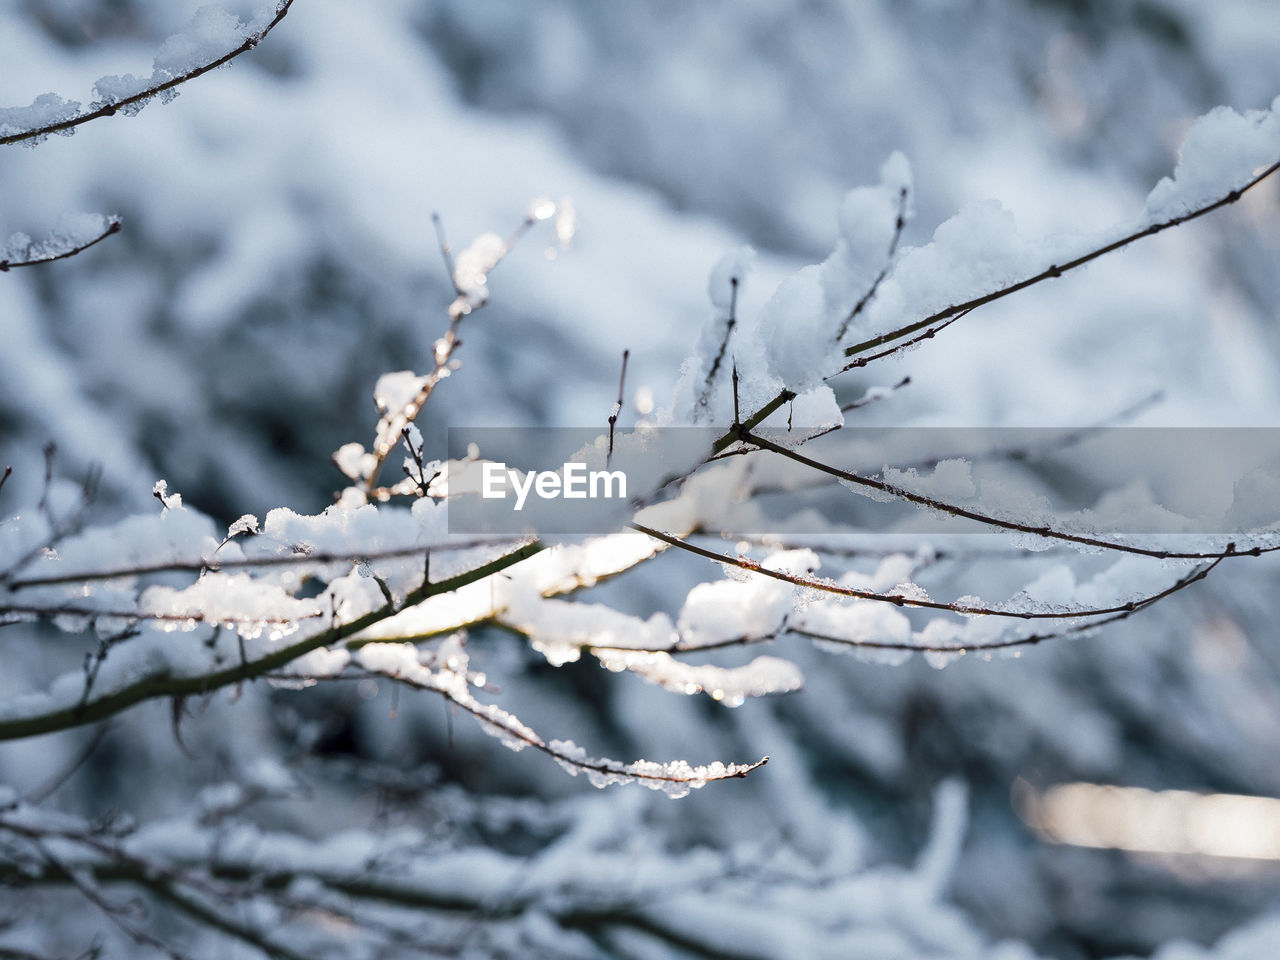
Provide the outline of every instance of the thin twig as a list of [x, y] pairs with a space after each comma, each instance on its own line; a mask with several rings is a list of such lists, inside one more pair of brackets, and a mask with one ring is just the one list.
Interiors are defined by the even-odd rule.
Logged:
[[606, 461], [606, 470], [610, 467], [614, 447], [615, 427], [623, 405], [625, 380], [629, 353], [629, 349], [624, 349], [622, 359], [617, 400], [608, 419], [609, 434], [608, 449]]
[[456, 266], [451, 246], [447, 239], [440, 214], [433, 211], [431, 215], [441, 256], [444, 263], [450, 284], [453, 288], [456, 295], [462, 295], [463, 293], [456, 280]]
[[624, 778], [663, 783], [686, 784], [744, 778], [767, 763], [770, 758], [766, 756], [750, 764], [726, 764], [724, 773], [717, 774], [703, 772], [703, 775], [654, 772], [616, 761], [579, 757], [544, 740], [521, 722], [507, 723], [497, 718], [482, 704], [469, 696], [460, 696], [450, 687], [429, 683], [389, 670], [381, 675], [415, 688], [436, 693], [483, 722], [500, 729], [502, 733], [538, 750], [562, 763], [584, 772], [619, 776]]
[[863, 408], [884, 399], [892, 393], [903, 388], [911, 383], [911, 376], [904, 376], [899, 382], [886, 389], [875, 391], [870, 391], [858, 400], [841, 406], [840, 411], [844, 413]]
[[[1263, 169], [1242, 186], [1232, 190], [1220, 198], [1188, 213], [1159, 222], [1091, 251], [1061, 265], [1053, 265], [1028, 278], [984, 295], [946, 308], [922, 319], [845, 349], [845, 356], [853, 357], [885, 344], [922, 331], [926, 332], [911, 342], [927, 339], [946, 326], [980, 306], [993, 302], [1049, 279], [1055, 278], [1138, 240], [1190, 221], [1237, 201], [1243, 195], [1280, 170], [1280, 160]], [[746, 425], [750, 428], [760, 423], [795, 395], [791, 390], [784, 389], [749, 418]], [[843, 370], [864, 366], [873, 360], [899, 352], [899, 348], [894, 348], [848, 363]], [[719, 453], [735, 442], [736, 434], [731, 430], [719, 438], [713, 446], [713, 453]]]
[[698, 401], [699, 406], [707, 407], [717, 374], [727, 350], [736, 324], [736, 314], [739, 285], [739, 278], [735, 275], [730, 278], [731, 289], [730, 304], [724, 332], [719, 348], [705, 379], [704, 385]]
[[208, 622], [218, 624], [236, 622], [259, 624], [289, 624], [325, 616], [323, 611], [304, 612], [285, 616], [253, 616], [241, 617], [214, 615], [198, 610], [178, 612], [151, 612], [140, 609], [103, 609], [59, 602], [52, 605], [0, 603], [0, 616], [12, 615], [34, 617], [54, 617], [63, 616], [88, 618], [92, 620], [120, 620], [132, 622], [146, 621], [188, 623]]
[[26, 795], [25, 802], [32, 805], [37, 805], [43, 802], [56, 792], [84, 766], [112, 728], [111, 723], [102, 723], [95, 728], [92, 736], [73, 760], [63, 770], [46, 780], [43, 784]]
[[1239, 200], [1243, 195], [1280, 170], [1280, 160], [1256, 174], [1242, 186], [1232, 190], [1219, 199], [1186, 213], [1150, 225], [1061, 264], [1053, 264], [1036, 274], [987, 294], [948, 307], [920, 320], [846, 348], [845, 356], [854, 356], [942, 321], [1011, 295], [1029, 287], [1050, 279], [1055, 279], [1092, 261], [1123, 248], [1137, 240], [1155, 235], [1171, 228], [1196, 219]]
[[893, 265], [893, 260], [905, 225], [908, 190], [903, 186], [900, 191], [896, 220], [885, 264], [862, 297], [858, 300], [843, 320], [833, 340], [837, 344], [842, 340], [855, 320], [875, 298], [879, 288], [888, 275]]

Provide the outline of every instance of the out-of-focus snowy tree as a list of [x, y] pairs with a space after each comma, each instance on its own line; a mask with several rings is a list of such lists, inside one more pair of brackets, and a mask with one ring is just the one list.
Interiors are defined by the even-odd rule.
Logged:
[[[1097, 636], [1058, 638], [1020, 659], [960, 660], [940, 674], [921, 658], [891, 668], [810, 648], [798, 635], [779, 639], [792, 669], [743, 652], [684, 673], [637, 647], [712, 640], [735, 608], [762, 634], [792, 608], [795, 584], [738, 570], [727, 578], [628, 535], [599, 552], [439, 548], [429, 578], [451, 589], [422, 592], [422, 544], [443, 541], [429, 498], [412, 507], [312, 518], [348, 482], [365, 497], [374, 485], [359, 452], [329, 453], [369, 434], [373, 384], [388, 415], [407, 382], [378, 378], [389, 369], [426, 371], [459, 292], [441, 268], [430, 213], [470, 238], [519, 220], [530, 197], [571, 197], [579, 223], [572, 250], [531, 234], [503, 259], [491, 300], [465, 327], [464, 367], [434, 391], [410, 441], [424, 474], [445, 426], [601, 423], [630, 349], [624, 421], [674, 394], [695, 404], [704, 383], [718, 423], [728, 425], [729, 365], [710, 375], [731, 302], [748, 407], [814, 386], [833, 302], [878, 285], [866, 249], [900, 248], [893, 272], [843, 343], [893, 328], [892, 307], [930, 312], [1097, 246], [1097, 236], [1174, 210], [1141, 198], [1173, 165], [1191, 120], [1221, 102], [1264, 111], [1280, 88], [1269, 3], [388, 4], [306, 2], [233, 68], [182, 87], [182, 102], [86, 125], [31, 149], [4, 148], [3, 225], [45, 236], [60, 210], [104, 210], [128, 226], [76, 261], [11, 271], [0, 282], [6, 618], [0, 690], [12, 739], [0, 751], [4, 887], [0, 956], [176, 951], [181, 955], [769, 956], [1031, 957], [1148, 953], [1174, 937], [1214, 940], [1270, 903], [1275, 868], [1045, 845], [1017, 816], [1009, 794], [1065, 781], [1276, 795], [1272, 566], [1241, 559]], [[1272, 179], [1221, 212], [984, 308], [918, 349], [845, 374], [810, 412], [853, 405], [868, 424], [1008, 425], [1097, 423], [1161, 391], [1141, 423], [1270, 424], [1279, 408], [1275, 384], [1276, 194]], [[193, 12], [180, 4], [16, 1], [0, 7], [5, 133], [70, 110], [42, 96], [118, 70], [89, 100], [125, 97], [159, 47], [156, 69], [181, 69], [182, 43], [160, 46]], [[858, 541], [858, 556], [746, 546], [748, 561], [803, 582], [839, 570], [845, 587], [883, 594], [917, 578], [933, 596], [1001, 597], [1029, 585], [1029, 602], [1080, 603], [1090, 576], [1120, 603], [1176, 583], [1202, 567], [1086, 569], [1064, 588], [1061, 559]], [[743, 780], [696, 792], [678, 805], [641, 791], [586, 794], [544, 757], [511, 754], [479, 733], [536, 740], [595, 779], [683, 785], [745, 771], [594, 762], [561, 736], [613, 755], [772, 763]], [[380, 638], [402, 639], [490, 619], [531, 639], [482, 628], [415, 651], [373, 641], [384, 604], [421, 608]], [[46, 259], [113, 230], [114, 219], [68, 221], [44, 244], [12, 240], [5, 257]], [[729, 710], [630, 675], [736, 697], [805, 680], [807, 690]], [[923, 646], [924, 621], [860, 604], [873, 636]], [[1209, 956], [1255, 957], [1279, 936], [1266, 921], [1227, 937]], [[55, 441], [54, 472], [82, 482], [94, 470], [94, 521], [118, 524], [80, 531], [82, 483], [46, 482], [42, 448]], [[21, 584], [42, 575], [152, 566], [168, 569], [131, 579]], [[911, 157], [913, 216], [898, 244], [891, 217]], [[793, 624], [819, 634], [827, 602], [806, 596]], [[195, 21], [205, 41], [227, 40], [231, 20], [206, 12]], [[306, 646], [307, 657], [234, 673], [270, 651]], [[27, 623], [39, 607], [83, 642]]]

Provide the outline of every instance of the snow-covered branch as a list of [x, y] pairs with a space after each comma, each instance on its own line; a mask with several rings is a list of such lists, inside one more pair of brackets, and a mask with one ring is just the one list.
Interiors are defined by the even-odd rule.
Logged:
[[68, 101], [53, 93], [41, 94], [29, 107], [0, 109], [0, 146], [23, 142], [30, 144], [37, 143], [52, 134], [71, 135], [81, 124], [120, 113], [132, 117], [153, 98], [166, 102], [177, 95], [179, 86], [227, 63], [257, 46], [289, 12], [294, 0], [279, 0], [269, 14], [247, 24], [228, 14], [211, 7], [202, 8], [187, 31], [167, 39], [156, 56], [152, 74], [144, 78], [131, 75], [101, 77], [95, 84], [96, 99], [84, 110], [78, 101]]
[[117, 217], [81, 217], [79, 222], [69, 222], [61, 227], [46, 240], [34, 241], [26, 234], [14, 234], [0, 250], [0, 272], [18, 268], [34, 266], [70, 258], [101, 242], [121, 229], [121, 220]]

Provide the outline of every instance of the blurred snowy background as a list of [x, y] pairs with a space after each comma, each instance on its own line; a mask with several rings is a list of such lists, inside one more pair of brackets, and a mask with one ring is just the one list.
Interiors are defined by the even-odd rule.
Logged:
[[[0, 460], [16, 470], [2, 497], [19, 504], [39, 496], [42, 445], [57, 443], [59, 473], [74, 479], [101, 467], [100, 519], [149, 508], [155, 479], [223, 522], [281, 505], [317, 513], [342, 483], [328, 455], [373, 430], [372, 384], [383, 371], [426, 366], [451, 296], [429, 217], [438, 210], [454, 243], [516, 226], [534, 196], [571, 197], [579, 224], [572, 248], [549, 257], [550, 235], [534, 233], [492, 277], [493, 303], [464, 331], [463, 367], [433, 399], [423, 432], [458, 426], [602, 424], [614, 399], [621, 350], [632, 351], [625, 420], [665, 402], [711, 311], [706, 276], [723, 252], [746, 243], [760, 251], [753, 295], [832, 248], [840, 199], [900, 149], [915, 169], [915, 214], [903, 242], [916, 245], [965, 204], [998, 199], [1027, 236], [1098, 230], [1136, 215], [1194, 118], [1217, 105], [1263, 109], [1280, 93], [1280, 8], [1270, 0], [755, 0], [622, 2], [495, 0], [300, 1], [261, 49], [185, 87], [176, 103], [87, 125], [73, 137], [0, 150], [0, 233], [46, 234], [63, 211], [121, 214], [125, 231], [73, 261], [0, 277]], [[1246, 563], [1104, 634], [986, 663], [969, 657], [940, 672], [917, 660], [894, 668], [793, 646], [809, 678], [805, 691], [728, 710], [582, 665], [553, 670], [508, 636], [476, 634], [518, 715], [539, 729], [614, 756], [775, 759], [746, 782], [714, 785], [679, 803], [625, 789], [598, 794], [541, 756], [513, 755], [432, 700], [357, 687], [298, 693], [253, 688], [197, 706], [177, 745], [161, 703], [115, 719], [82, 768], [49, 801], [92, 818], [123, 809], [143, 820], [182, 815], [198, 791], [273, 758], [308, 785], [309, 797], [267, 804], [265, 822], [317, 837], [339, 827], [415, 826], [446, 848], [524, 856], [576, 831], [585, 851], [640, 844], [660, 877], [695, 877], [698, 850], [741, 859], [733, 908], [704, 891], [678, 901], [691, 929], [735, 924], [755, 909], [798, 936], [864, 937], [838, 956], [1147, 956], [1179, 937], [1208, 944], [1276, 906], [1280, 862], [1134, 854], [1045, 843], [1014, 812], [1014, 785], [1073, 782], [1280, 796], [1280, 651], [1274, 629], [1275, 566]], [[846, 377], [843, 400], [911, 375], [912, 385], [861, 413], [867, 424], [1076, 425], [1100, 421], [1159, 391], [1137, 422], [1155, 425], [1275, 425], [1280, 415], [1280, 188], [1273, 180], [1233, 207], [977, 313], [905, 357]], [[187, 23], [197, 4], [164, 0], [0, 0], [0, 104], [20, 106], [49, 91], [84, 100], [99, 75], [146, 71], [158, 44]], [[85, 732], [0, 746], [0, 781], [33, 792], [94, 736]], [[601, 591], [612, 603], [646, 615], [674, 604], [671, 582], [709, 576], [704, 564], [670, 558]], [[0, 662], [0, 695], [77, 662], [83, 651], [56, 637]], [[606, 925], [573, 949], [629, 957], [700, 951]], [[909, 867], [934, 838], [916, 877], [951, 909], [887, 902], [894, 865]], [[940, 564], [938, 589], [957, 595], [1006, 577], [1000, 568]], [[1258, 925], [1213, 956], [1257, 957], [1280, 942], [1280, 929]], [[49, 949], [68, 949], [101, 922], [90, 914], [60, 920]], [[791, 919], [781, 890], [804, 890], [810, 905]], [[944, 781], [968, 785], [967, 827], [956, 790], [934, 795]], [[758, 956], [726, 935], [721, 956]]]

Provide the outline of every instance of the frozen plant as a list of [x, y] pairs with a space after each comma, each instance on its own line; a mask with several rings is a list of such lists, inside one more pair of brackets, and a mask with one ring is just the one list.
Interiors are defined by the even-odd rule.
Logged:
[[[826, 647], [894, 660], [920, 653], [939, 667], [962, 655], [1067, 639], [1136, 615], [1228, 566], [1280, 550], [1273, 535], [1192, 538], [1175, 546], [1082, 529], [1039, 513], [1034, 502], [997, 512], [979, 500], [979, 487], [967, 461], [942, 457], [917, 465], [863, 471], [846, 466], [831, 447], [847, 412], [887, 400], [903, 381], [841, 408], [828, 382], [908, 349], [986, 306], [1236, 201], [1280, 169], [1280, 107], [1247, 115], [1219, 111], [1192, 129], [1173, 178], [1160, 182], [1135, 221], [1098, 236], [1029, 242], [991, 205], [968, 210], [942, 225], [925, 247], [906, 248], [899, 241], [911, 212], [911, 173], [898, 154], [884, 165], [880, 183], [851, 193], [839, 211], [840, 240], [823, 262], [786, 279], [755, 316], [739, 317], [739, 289], [749, 281], [751, 255], [731, 253], [713, 271], [709, 287], [713, 316], [698, 356], [689, 362], [668, 422], [719, 425], [722, 434], [679, 475], [633, 492], [634, 510], [617, 531], [581, 540], [452, 535], [447, 528], [447, 501], [462, 494], [478, 459], [450, 460], [425, 446], [415, 422], [460, 367], [461, 332], [491, 297], [490, 280], [512, 246], [558, 204], [536, 200], [511, 236], [484, 233], [456, 255], [440, 240], [454, 294], [427, 370], [384, 374], [373, 390], [379, 416], [369, 448], [352, 441], [333, 455], [348, 483], [335, 504], [313, 516], [282, 508], [242, 517], [224, 531], [159, 482], [156, 509], [109, 525], [91, 525], [86, 489], [57, 480], [52, 465], [39, 504], [10, 509], [0, 530], [0, 626], [45, 622], [85, 641], [82, 667], [0, 700], [0, 740], [17, 741], [99, 723], [146, 701], [168, 699], [176, 706], [262, 679], [283, 689], [382, 681], [437, 696], [515, 751], [531, 747], [595, 785], [640, 784], [679, 798], [712, 782], [754, 775], [767, 760], [612, 760], [591, 755], [571, 739], [543, 736], [502, 705], [467, 635], [485, 625], [512, 631], [555, 667], [588, 657], [674, 692], [737, 707], [749, 698], [795, 692], [804, 682], [798, 665], [775, 655], [740, 664], [690, 662], [692, 656], [804, 637]], [[87, 822], [0, 792], [1, 879], [23, 889], [68, 884], [139, 948], [184, 957], [104, 888], [119, 883], [145, 891], [194, 922], [204, 954], [220, 936], [269, 957], [345, 955], [344, 935], [304, 934], [294, 947], [271, 932], [276, 924], [320, 915], [367, 950], [392, 952], [415, 937], [416, 912], [491, 911], [494, 952], [536, 945], [592, 956], [591, 924], [622, 916], [644, 936], [749, 955], [761, 938], [772, 955], [816, 956], [834, 942], [785, 929], [792, 903], [770, 902], [764, 919], [749, 916], [751, 876], [693, 851], [672, 879], [665, 859], [611, 846], [619, 809], [581, 803], [590, 813], [527, 860], [450, 856], [429, 838], [411, 832], [376, 839], [365, 830], [305, 844], [297, 835], [258, 831], [236, 820], [246, 806], [301, 790], [288, 771], [269, 764], [196, 798], [190, 817], [143, 825]], [[960, 519], [1008, 534], [1033, 571], [1022, 589], [997, 597], [934, 598], [920, 578], [938, 554], [929, 537], [886, 552], [868, 572], [829, 540], [745, 536], [748, 531], [729, 530], [725, 503], [824, 478], [875, 499]], [[204, 11], [188, 35], [166, 42], [149, 77], [100, 80], [87, 111], [52, 94], [0, 115], [0, 143], [34, 142], [94, 119], [129, 112], [255, 46], [289, 12], [288, 0], [251, 24]], [[988, 949], [937, 900], [963, 820], [955, 786], [939, 792], [935, 848], [908, 874], [835, 878], [813, 911], [818, 918], [839, 899], [873, 900], [861, 918], [890, 950], [977, 957]], [[648, 617], [582, 599], [597, 585], [676, 550], [717, 563], [726, 575], [686, 590], [675, 616], [656, 609]], [[40, 244], [17, 236], [6, 247], [1, 269], [45, 263], [79, 253], [119, 229], [118, 219], [77, 223]], [[650, 900], [683, 884], [689, 901], [741, 913], [733, 932], [706, 942], [694, 918], [651, 909]], [[593, 879], [635, 871], [635, 883], [602, 883], [587, 897], [563, 859], [567, 849]], [[1096, 570], [1082, 580], [1060, 554], [1048, 570], [1038, 564], [1044, 546], [1078, 551]], [[464, 924], [439, 921], [460, 953], [470, 937]], [[734, 552], [706, 533], [745, 535]]]

